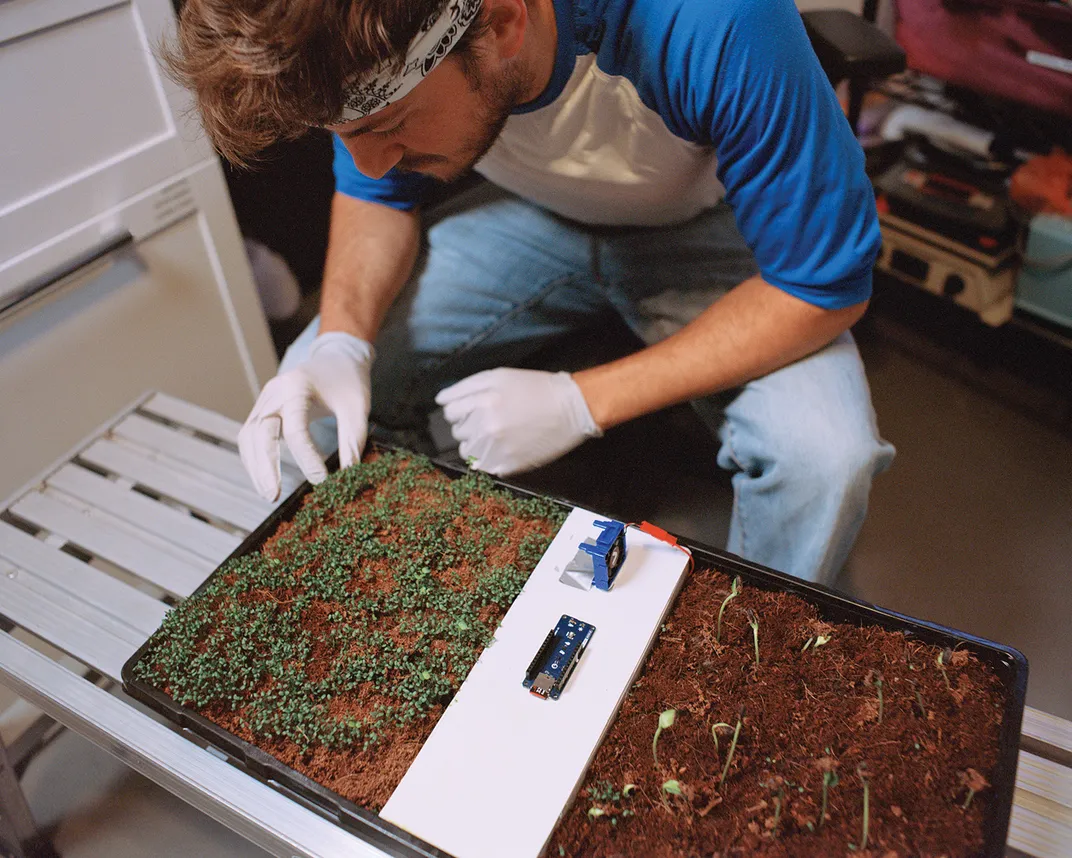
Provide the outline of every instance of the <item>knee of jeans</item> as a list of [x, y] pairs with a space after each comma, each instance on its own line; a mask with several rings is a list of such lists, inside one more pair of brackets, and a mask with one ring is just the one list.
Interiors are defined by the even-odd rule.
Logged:
[[794, 432], [780, 441], [780, 449], [775, 458], [784, 478], [803, 480], [841, 494], [850, 494], [861, 490], [866, 492], [874, 476], [887, 468], [893, 459], [893, 447], [879, 438], [865, 426], [856, 428], [828, 424], [822, 432]]

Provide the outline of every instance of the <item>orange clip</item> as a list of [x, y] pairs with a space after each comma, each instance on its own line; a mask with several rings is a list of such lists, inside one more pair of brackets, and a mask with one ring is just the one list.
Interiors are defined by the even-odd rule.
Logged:
[[677, 538], [661, 528], [644, 520], [638, 527], [639, 530], [650, 535], [659, 540], [674, 546], [677, 546]]

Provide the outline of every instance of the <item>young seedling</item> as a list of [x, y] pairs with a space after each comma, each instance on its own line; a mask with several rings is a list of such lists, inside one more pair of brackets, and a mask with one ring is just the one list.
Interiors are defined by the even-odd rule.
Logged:
[[975, 793], [984, 789], [989, 786], [989, 783], [983, 775], [973, 768], [969, 768], [958, 776], [962, 784], [967, 790], [967, 796], [962, 806], [966, 810], [969, 808]]
[[621, 793], [623, 797], [627, 798], [631, 796], [632, 792], [636, 789], [636, 784], [630, 783], [624, 785]]
[[711, 730], [716, 752], [716, 761], [720, 756], [719, 742], [717, 732], [719, 728], [723, 729], [732, 730], [733, 726], [725, 722], [718, 722], [720, 723], [713, 724]]
[[654, 735], [652, 745], [654, 762], [657, 768], [659, 765], [657, 751], [657, 743], [660, 736], [663, 731], [672, 727], [675, 719], [676, 713], [676, 709], [669, 709], [664, 711], [660, 714], [657, 728]]
[[831, 637], [827, 635], [817, 635], [809, 638], [803, 646], [801, 652], [805, 652], [810, 647], [814, 644], [814, 648], [817, 648], [829, 642]]
[[760, 658], [758, 637], [759, 633], [759, 623], [757, 615], [751, 609], [747, 609], [746, 613], [750, 627], [752, 628], [754, 643], [756, 666], [758, 670], [760, 663]]
[[832, 788], [837, 786], [839, 782], [838, 776], [836, 772], [837, 762], [830, 757], [824, 757], [817, 761], [816, 765], [823, 773], [821, 811], [819, 816], [818, 827], [821, 828], [825, 821], [827, 814], [829, 791]]
[[736, 576], [732, 582], [730, 591], [721, 604], [716, 623], [716, 644], [720, 643], [721, 626], [721, 622], [724, 610], [729, 602], [740, 594], [741, 590], [741, 581], [740, 576]]
[[918, 708], [920, 717], [926, 717], [926, 712], [921, 694], [917, 682], [913, 680], [909, 680], [914, 692], [915, 698], [915, 703]]
[[938, 654], [936, 661], [938, 667], [941, 671], [947, 687], [952, 692], [952, 688], [945, 665], [950, 663], [952, 655], [952, 650], [947, 647]]
[[719, 783], [723, 784], [731, 764], [738, 740], [746, 707], [742, 706], [736, 723], [727, 758], [721, 773]]
[[682, 795], [681, 783], [675, 779], [664, 781], [661, 788], [661, 801], [668, 811], [670, 807], [667, 797], [669, 795]]
[[783, 778], [779, 776], [773, 776], [760, 784], [773, 793], [773, 800], [775, 807], [775, 814], [773, 818], [773, 822], [768, 822], [768, 827], [771, 832], [772, 836], [777, 837], [785, 798], [785, 783]]
[[869, 835], [869, 788], [870, 774], [866, 762], [862, 762], [856, 767], [856, 772], [862, 783], [863, 787], [863, 808], [862, 835], [860, 849], [866, 849]]

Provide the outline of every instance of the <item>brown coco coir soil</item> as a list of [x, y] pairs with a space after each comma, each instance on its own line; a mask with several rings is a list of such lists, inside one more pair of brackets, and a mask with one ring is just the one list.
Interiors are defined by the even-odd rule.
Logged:
[[[718, 609], [731, 589], [731, 579], [711, 568], [693, 572], [587, 774], [580, 792], [549, 841], [547, 855], [665, 858], [672, 856], [867, 856], [893, 858], [973, 855], [983, 843], [981, 823], [989, 796], [985, 780], [995, 762], [1004, 703], [998, 679], [970, 653], [944, 651], [881, 629], [821, 622], [814, 607], [796, 596], [745, 587], [725, 608], [720, 643], [715, 641]], [[676, 709], [674, 723], [658, 737], [656, 763], [652, 745], [661, 712]], [[828, 782], [827, 817], [819, 823], [824, 775]], [[738, 740], [722, 782], [733, 734], [743, 710]], [[868, 832], [864, 848], [864, 776], [868, 783]], [[758, 623], [759, 661], [756, 665], [752, 618]]]
[[204, 589], [171, 611], [135, 668], [136, 677], [318, 783], [368, 809], [378, 811], [390, 796], [557, 530], [565, 515], [550, 502], [517, 498], [493, 487], [488, 477], [472, 473], [452, 481], [421, 457], [391, 453], [369, 459], [330, 477], [307, 495], [301, 509], [257, 551], [221, 568]]

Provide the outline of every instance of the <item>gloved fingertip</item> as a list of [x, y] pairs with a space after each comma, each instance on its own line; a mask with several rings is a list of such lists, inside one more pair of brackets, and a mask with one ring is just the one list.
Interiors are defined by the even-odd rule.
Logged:
[[268, 502], [275, 502], [280, 495], [281, 487], [278, 482], [274, 485], [257, 480], [254, 480], [254, 489], [259, 497]]
[[494, 377], [495, 370], [485, 370], [469, 376], [439, 391], [433, 399], [440, 407], [452, 401], [483, 389], [487, 387], [489, 377]]
[[359, 461], [367, 436], [367, 423], [363, 427], [356, 421], [348, 420], [339, 414], [338, 421], [337, 446], [338, 450], [340, 467], [345, 468]]

